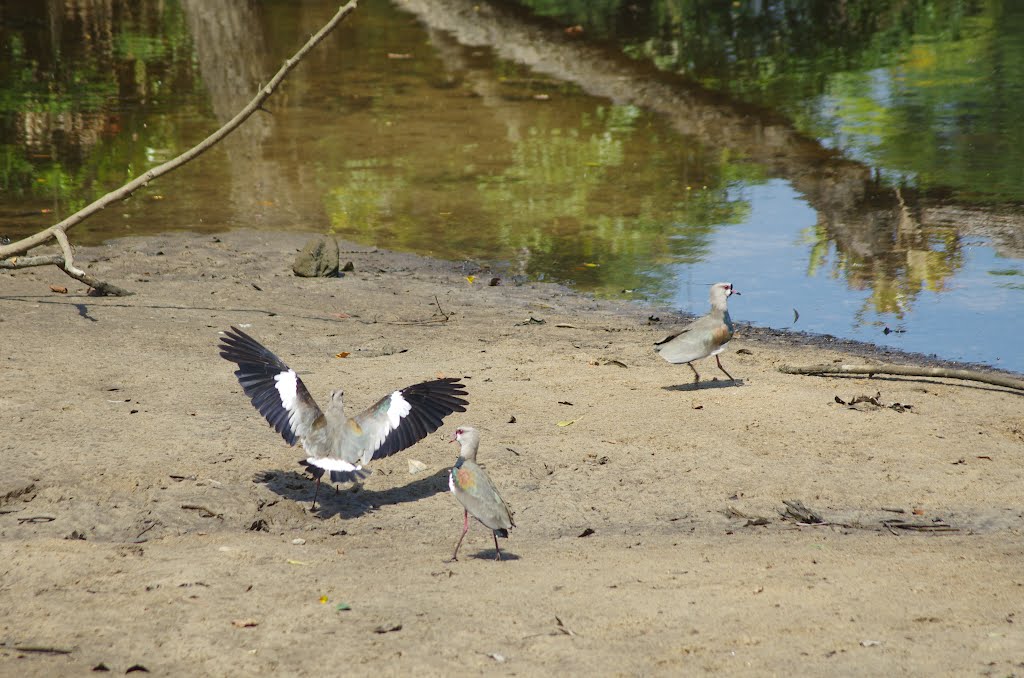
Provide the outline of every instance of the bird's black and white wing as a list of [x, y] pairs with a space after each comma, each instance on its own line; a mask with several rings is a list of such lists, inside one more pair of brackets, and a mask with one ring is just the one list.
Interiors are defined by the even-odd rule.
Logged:
[[365, 439], [362, 463], [388, 456], [409, 447], [439, 428], [445, 417], [455, 412], [464, 412], [468, 402], [460, 397], [466, 395], [465, 386], [455, 378], [447, 378], [418, 384], [395, 391], [353, 418]]
[[219, 345], [221, 357], [238, 365], [235, 374], [246, 395], [250, 397], [252, 404], [289, 445], [308, 435], [317, 420], [323, 416], [319, 408], [296, 373], [275, 355], [246, 333], [234, 327], [225, 332]]

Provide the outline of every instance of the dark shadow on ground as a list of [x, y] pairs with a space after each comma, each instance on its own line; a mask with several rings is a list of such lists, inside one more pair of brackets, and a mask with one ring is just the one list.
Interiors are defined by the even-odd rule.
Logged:
[[716, 378], [709, 381], [702, 381], [698, 383], [688, 383], [661, 387], [665, 390], [670, 391], [696, 391], [726, 388], [741, 387], [745, 385], [743, 379], [725, 380], [720, 380]]
[[[313, 514], [319, 519], [327, 519], [338, 516], [344, 519], [355, 518], [371, 512], [382, 506], [417, 501], [447, 490], [449, 468], [442, 468], [430, 476], [422, 477], [406, 485], [380, 490], [370, 490], [358, 485], [339, 486], [338, 492], [329, 482], [321, 483], [316, 510]], [[273, 469], [259, 474], [254, 481], [265, 485], [269, 490], [286, 499], [302, 503], [312, 503], [316, 484], [314, 479], [303, 473], [293, 470]]]
[[[467, 556], [477, 560], [488, 560], [497, 562], [495, 549], [491, 548], [478, 551], [477, 553]], [[501, 561], [513, 561], [520, 560], [520, 556], [506, 550], [501, 550]], [[463, 558], [467, 557], [465, 554], [463, 554]]]

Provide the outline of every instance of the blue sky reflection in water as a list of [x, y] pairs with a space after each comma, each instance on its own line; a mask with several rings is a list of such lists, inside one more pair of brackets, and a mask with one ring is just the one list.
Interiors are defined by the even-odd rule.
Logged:
[[[444, 257], [505, 260], [536, 277], [564, 280], [600, 295], [648, 299], [699, 314], [707, 308], [707, 283], [729, 279], [744, 293], [732, 306], [738, 320], [860, 339], [904, 349], [1024, 371], [1024, 353], [1015, 348], [1024, 316], [1023, 237], [1013, 177], [1024, 175], [1024, 128], [1015, 109], [1024, 51], [999, 24], [1016, 25], [994, 2], [957, 19], [952, 32], [922, 0], [902, 8], [911, 18], [870, 11], [871, 1], [843, 5], [863, 14], [846, 40], [808, 39], [815, 30], [831, 30], [835, 17], [773, 12], [777, 2], [758, 3], [765, 15], [743, 17], [749, 6], [694, 1], [703, 35], [701, 44], [673, 44], [673, 35], [622, 39], [624, 57], [607, 43], [567, 34], [516, 13], [478, 12], [461, 0], [438, 3], [367, 3], [293, 74], [261, 113], [219, 148], [72, 231], [78, 242], [179, 228], [208, 231], [239, 226], [330, 231], [361, 242]], [[197, 0], [112, 0], [113, 12], [89, 17], [87, 6], [61, 16], [56, 27], [31, 2], [1, 25], [6, 66], [0, 72], [0, 234], [23, 235], [67, 214], [203, 137], [245, 104], [259, 83], [337, 8], [333, 3], [275, 1], [214, 5]], [[772, 54], [777, 35], [787, 35], [787, 51]], [[501, 36], [498, 45], [479, 41], [479, 35]], [[735, 59], [720, 59], [723, 44]]]
[[[1020, 287], [1024, 284], [1024, 261], [1001, 258], [982, 240], [967, 243], [962, 265], [951, 282], [940, 292], [921, 290], [904, 314], [875, 312], [870, 290], [851, 289], [837, 268], [837, 255], [833, 248], [813, 271], [809, 269], [812, 246], [803, 234], [814, 226], [816, 214], [787, 183], [776, 180], [735, 189], [751, 207], [750, 217], [743, 223], [720, 229], [706, 258], [702, 262], [675, 266], [676, 306], [691, 313], [703, 313], [707, 305], [707, 283], [729, 278], [743, 294], [729, 301], [734, 318], [765, 326], [834, 335], [889, 346], [901, 350], [931, 354], [944, 347], [941, 357], [958, 360], [980, 360], [1015, 371], [1022, 370], [1020, 340], [1024, 330]], [[992, 285], [992, 271], [1003, 272]], [[793, 308], [800, 313], [795, 324]]]

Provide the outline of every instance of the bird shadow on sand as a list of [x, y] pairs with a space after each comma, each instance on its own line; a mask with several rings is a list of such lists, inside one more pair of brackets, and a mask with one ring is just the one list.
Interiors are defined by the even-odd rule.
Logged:
[[[442, 468], [433, 474], [416, 480], [406, 485], [379, 490], [366, 489], [365, 484], [354, 492], [351, 486], [340, 486], [338, 491], [329, 483], [321, 483], [316, 509], [313, 513], [317, 518], [326, 519], [338, 516], [344, 519], [356, 518], [371, 512], [382, 506], [417, 501], [447, 490], [449, 468]], [[277, 469], [265, 472], [256, 481], [261, 482], [271, 491], [286, 499], [303, 503], [312, 503], [315, 489], [315, 480], [302, 472]]]
[[716, 378], [710, 381], [702, 381], [698, 383], [692, 383], [680, 384], [669, 386], [662, 386], [663, 390], [672, 391], [697, 391], [726, 388], [741, 387], [745, 385], [743, 379], [721, 380]]
[[498, 562], [505, 561], [517, 561], [521, 559], [518, 555], [507, 550], [501, 550], [501, 561], [496, 560], [496, 550], [492, 548], [490, 549], [483, 549], [471, 554], [461, 553], [462, 558], [459, 560], [470, 559], [484, 561], [494, 561]]

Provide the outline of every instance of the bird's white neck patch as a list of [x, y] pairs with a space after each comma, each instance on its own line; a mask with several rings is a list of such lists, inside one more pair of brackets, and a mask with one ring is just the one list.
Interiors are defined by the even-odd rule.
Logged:
[[401, 391], [394, 391], [390, 397], [390, 401], [387, 413], [389, 424], [392, 430], [397, 428], [402, 418], [409, 414], [411, 410], [411, 406], [407, 400], [403, 397]]

